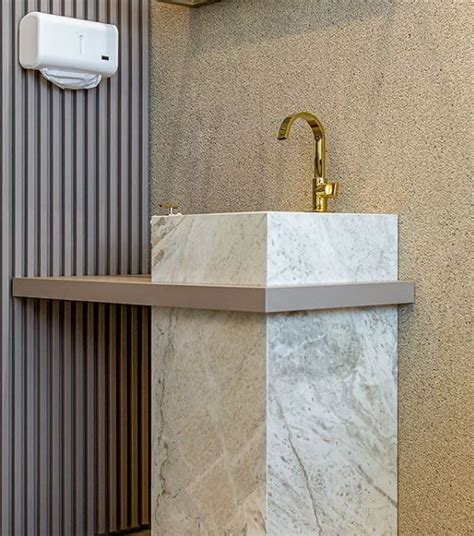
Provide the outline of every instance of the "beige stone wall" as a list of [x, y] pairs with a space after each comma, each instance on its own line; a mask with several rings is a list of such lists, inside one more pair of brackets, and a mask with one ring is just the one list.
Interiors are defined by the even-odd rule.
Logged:
[[468, 535], [474, 532], [472, 478], [473, 386], [470, 325], [469, 250], [472, 246], [469, 207], [472, 185], [472, 110], [470, 90], [473, 71], [469, 47], [473, 13], [471, 1], [419, 0], [225, 0], [220, 4], [195, 11], [152, 2], [151, 127], [152, 211], [157, 213], [160, 200], [176, 200], [184, 212], [236, 211], [265, 209], [302, 210], [309, 208], [313, 152], [310, 131], [304, 124], [295, 127], [292, 138], [284, 143], [275, 140], [280, 122], [288, 114], [303, 110], [315, 112], [327, 126], [330, 179], [341, 181], [341, 194], [334, 206], [337, 211], [399, 213], [400, 217], [400, 276], [417, 280], [417, 305], [402, 310], [400, 341], [400, 535]]

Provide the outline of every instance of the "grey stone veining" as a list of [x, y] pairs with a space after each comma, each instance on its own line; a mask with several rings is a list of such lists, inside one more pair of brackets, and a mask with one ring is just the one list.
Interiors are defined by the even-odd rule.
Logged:
[[[397, 307], [378, 307], [316, 312], [267, 315], [154, 308], [153, 315], [152, 488], [153, 536], [338, 536], [395, 536], [397, 528], [397, 477], [396, 466], [397, 424], [396, 358], [397, 350]], [[394, 216], [377, 215], [260, 213], [153, 218], [153, 280], [163, 282], [242, 284], [303, 284], [397, 279], [397, 222]]]
[[229, 535], [252, 534], [264, 534], [266, 519], [265, 450], [266, 425], [265, 410], [266, 354], [265, 316], [242, 313], [209, 312], [185, 310], [157, 309], [153, 315], [153, 355], [152, 450], [153, 454], [152, 475], [152, 495], [154, 535], [165, 536]]
[[268, 405], [267, 428], [268, 534], [276, 536], [321, 534], [382, 535], [396, 534], [396, 509], [397, 487], [396, 480], [397, 420], [396, 384], [397, 310], [393, 307], [268, 316]]
[[371, 215], [268, 212], [175, 216], [157, 216], [152, 218], [152, 277], [154, 282], [251, 285], [312, 284], [397, 280], [397, 216], [378, 214]]
[[397, 217], [392, 215], [325, 214], [270, 212], [267, 217], [267, 285], [338, 283], [372, 281], [397, 280]]
[[156, 217], [152, 218], [152, 278], [154, 282], [171, 283], [233, 284], [240, 285], [265, 285], [266, 247], [266, 213], [255, 213], [250, 216], [238, 214]]

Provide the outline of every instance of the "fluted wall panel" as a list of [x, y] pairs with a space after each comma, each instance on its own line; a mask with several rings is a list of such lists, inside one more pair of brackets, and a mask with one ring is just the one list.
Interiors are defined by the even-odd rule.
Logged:
[[[145, 308], [95, 304], [11, 299], [10, 284], [13, 276], [147, 273], [148, 260], [148, 0], [0, 0], [1, 79], [0, 84], [0, 211], [1, 223], [0, 246], [1, 286], [0, 292], [1, 420], [1, 504], [0, 533], [4, 536], [90, 536], [149, 524], [149, 310]], [[120, 63], [118, 73], [92, 91], [64, 91], [48, 83], [38, 72], [23, 70], [18, 63], [18, 23], [26, 13], [33, 10], [114, 23], [120, 31]]]

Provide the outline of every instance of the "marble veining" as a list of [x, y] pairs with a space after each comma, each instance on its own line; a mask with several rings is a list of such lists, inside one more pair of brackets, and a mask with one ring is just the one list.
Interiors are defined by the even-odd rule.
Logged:
[[266, 229], [267, 221], [265, 213], [255, 213], [248, 217], [237, 214], [195, 215], [186, 216], [158, 217], [152, 218], [152, 281], [166, 283], [233, 284], [238, 285], [264, 285], [266, 281]]
[[[217, 311], [153, 308], [152, 328], [152, 535], [162, 536], [395, 536], [397, 532], [397, 307], [380, 307], [263, 315]], [[397, 217], [388, 215], [265, 213], [156, 217], [152, 219], [152, 278], [153, 282], [253, 285], [307, 284], [393, 280], [397, 278]]]
[[259, 285], [310, 284], [393, 280], [397, 278], [397, 216], [391, 215], [326, 214], [278, 212], [258, 212], [252, 213], [218, 214], [178, 216], [157, 216], [152, 219], [152, 277], [154, 282], [175, 283]]
[[266, 522], [265, 439], [266, 326], [264, 315], [163, 309], [154, 308], [153, 312], [152, 423], [152, 508], [154, 536], [181, 536], [264, 535]]
[[267, 260], [267, 285], [336, 283], [396, 280], [398, 247], [397, 240], [397, 216], [390, 215], [328, 214], [271, 212], [268, 215]]
[[314, 534], [363, 536], [367, 534], [396, 535], [397, 463], [397, 402], [396, 398], [397, 310], [393, 307], [314, 313], [303, 313], [268, 316], [268, 404], [267, 431], [268, 533], [272, 536], [308, 536]]
[[154, 525], [160, 529], [154, 535], [253, 536], [300, 536], [349, 534], [353, 536], [372, 534], [391, 536], [396, 535], [396, 514], [397, 411], [396, 390], [397, 313], [395, 306], [337, 311], [268, 315], [162, 309], [153, 310], [153, 379], [152, 449], [154, 453], [152, 487]]

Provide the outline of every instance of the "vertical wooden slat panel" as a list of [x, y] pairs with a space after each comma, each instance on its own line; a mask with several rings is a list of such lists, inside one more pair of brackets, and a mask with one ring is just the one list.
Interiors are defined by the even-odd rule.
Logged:
[[[98, 271], [99, 274], [106, 274], [107, 270], [109, 245], [108, 240], [108, 231], [107, 227], [109, 206], [107, 197], [108, 181], [108, 148], [110, 134], [107, 121], [109, 96], [108, 82], [101, 83], [96, 91], [97, 97], [97, 107], [98, 121], [97, 132], [103, 133], [98, 138], [97, 176], [98, 224], [99, 233], [97, 247], [106, 254], [96, 255], [99, 260]], [[97, 20], [102, 21], [106, 21], [107, 1], [98, 1]]]
[[[38, 531], [39, 536], [51, 530], [51, 492], [52, 488], [51, 475], [51, 458], [52, 440], [51, 436], [52, 392], [52, 339], [51, 335], [52, 313], [52, 303], [40, 302], [38, 365], [39, 374], [39, 411], [38, 415], [39, 423], [39, 441], [38, 450], [39, 468]], [[49, 253], [52, 224], [52, 217], [50, 208], [51, 190], [51, 138], [50, 134], [52, 122], [50, 93], [46, 81], [36, 76], [39, 94], [37, 136], [39, 165], [38, 172], [39, 204], [37, 209], [38, 223], [37, 235], [38, 241], [38, 274], [51, 273], [52, 259]], [[40, 0], [38, 6], [39, 11], [45, 11], [49, 5], [49, 0]]]
[[96, 378], [95, 371], [95, 363], [97, 355], [96, 332], [95, 328], [96, 310], [96, 305], [90, 303], [86, 305], [87, 314], [86, 327], [86, 371], [86, 431], [84, 444], [86, 459], [85, 467], [86, 479], [86, 535], [93, 534], [96, 526], [95, 516], [97, 495], [95, 480], [96, 451], [95, 408], [95, 382]]
[[[130, 61], [129, 98], [129, 124], [131, 134], [129, 143], [130, 163], [129, 161], [130, 177], [140, 174], [140, 150], [139, 143], [140, 139], [138, 135], [140, 124], [140, 78], [139, 74], [140, 70], [140, 61], [135, 61], [135, 58], [140, 57], [139, 44], [140, 33], [133, 30], [138, 27], [139, 21], [139, 10], [133, 8], [133, 4], [129, 3], [129, 17], [130, 39], [128, 48]], [[139, 238], [140, 228], [140, 189], [138, 188], [129, 192], [129, 208], [130, 214], [133, 224], [129, 228], [131, 269], [132, 273], [138, 273], [140, 269], [140, 253], [141, 247]]]
[[150, 372], [151, 360], [150, 335], [151, 317], [149, 308], [142, 308], [141, 312], [142, 316], [141, 321], [142, 331], [141, 342], [142, 346], [140, 354], [140, 379], [139, 383], [141, 394], [140, 417], [141, 427], [141, 449], [140, 464], [141, 476], [140, 480], [141, 506], [141, 515], [140, 520], [141, 524], [147, 524], [150, 517], [150, 474], [151, 470], [150, 459], [150, 443], [151, 439], [150, 426], [150, 406], [151, 402], [150, 391]]
[[119, 362], [119, 405], [120, 411], [119, 434], [119, 457], [120, 461], [119, 468], [119, 479], [120, 485], [119, 489], [120, 495], [120, 525], [125, 527], [129, 525], [129, 504], [127, 491], [130, 489], [130, 485], [128, 476], [129, 456], [128, 439], [130, 426], [129, 422], [128, 407], [128, 371], [127, 366], [129, 351], [127, 332], [129, 327], [128, 320], [128, 308], [124, 306], [120, 306], [120, 348], [119, 353], [120, 357]]
[[107, 449], [106, 442], [106, 374], [105, 366], [106, 346], [106, 332], [105, 305], [99, 303], [98, 308], [97, 326], [98, 334], [96, 368], [96, 399], [97, 403], [96, 416], [97, 452], [97, 471], [96, 475], [97, 481], [97, 526], [97, 531], [102, 534], [106, 529], [106, 522], [107, 496], [106, 485], [107, 481], [106, 454]]
[[86, 328], [84, 324], [86, 320], [85, 311], [85, 304], [81, 303], [75, 304], [76, 309], [74, 333], [75, 362], [74, 367], [75, 372], [74, 376], [75, 394], [73, 411], [74, 415], [73, 423], [75, 427], [74, 458], [74, 465], [73, 469], [75, 477], [74, 497], [75, 511], [75, 536], [80, 536], [87, 533], [85, 520], [86, 514], [86, 477], [84, 468], [86, 463], [85, 449], [87, 444], [85, 440], [86, 434], [87, 401], [86, 394], [86, 361], [85, 352], [87, 351], [86, 338]]
[[[131, 127], [129, 123], [130, 104], [129, 78], [130, 80], [129, 48], [121, 46], [119, 51], [120, 59], [120, 68], [118, 73], [120, 88], [118, 99], [120, 104], [119, 123], [119, 133], [120, 137], [118, 154], [119, 154], [120, 198], [118, 215], [120, 234], [121, 238], [119, 244], [120, 268], [118, 273], [126, 273], [130, 271], [131, 262], [129, 251], [129, 237], [130, 227], [129, 200], [131, 193], [128, 187], [130, 179], [129, 164], [131, 156], [130, 151], [129, 142]], [[119, 26], [122, 38], [122, 42], [129, 42], [129, 6], [128, 2], [121, 1], [120, 5], [119, 20]]]
[[[139, 121], [138, 130], [138, 134], [140, 138], [140, 165], [139, 176], [145, 177], [149, 177], [149, 123], [148, 119], [149, 113], [149, 86], [148, 82], [149, 64], [149, 31], [142, 31], [138, 33], [140, 38], [139, 58], [140, 72], [140, 84], [141, 92], [137, 97], [141, 106], [138, 115]], [[149, 221], [139, 217], [140, 238], [138, 241], [140, 245], [140, 253], [139, 258], [141, 259], [140, 272], [145, 273], [149, 272], [149, 252], [150, 250], [148, 240], [143, 240], [143, 237], [148, 237], [149, 227]], [[148, 180], [140, 181], [141, 197], [140, 214], [147, 214], [149, 205], [149, 189]], [[149, 10], [145, 7], [139, 11], [140, 17], [138, 23], [139, 27], [144, 29], [149, 27]], [[152, 317], [148, 317], [149, 323]]]
[[[85, 126], [86, 112], [86, 92], [82, 91], [74, 92], [75, 104], [74, 115], [75, 129], [74, 152], [73, 151], [74, 167], [75, 196], [74, 209], [74, 240], [75, 250], [73, 254], [75, 259], [74, 273], [82, 276], [85, 272], [85, 255], [86, 233], [87, 222], [85, 210], [87, 189], [86, 188], [86, 172], [87, 168], [86, 153], [86, 130]], [[76, 0], [74, 7], [74, 16], [80, 18], [85, 18], [86, 7], [84, 1]]]
[[[26, 495], [25, 508], [26, 514], [25, 527], [26, 533], [36, 536], [38, 527], [36, 504], [39, 494], [39, 471], [37, 454], [39, 445], [39, 426], [36, 409], [39, 402], [37, 385], [38, 381], [38, 361], [35, 354], [38, 342], [39, 312], [38, 304], [32, 300], [28, 300], [25, 305], [26, 313], [26, 345], [25, 354], [26, 380], [25, 391], [26, 405], [25, 440], [29, 436], [25, 443], [26, 455], [25, 467], [26, 483]], [[38, 256], [37, 248], [38, 238], [36, 233], [37, 221], [38, 170], [39, 158], [37, 139], [38, 133], [37, 114], [39, 97], [38, 88], [38, 78], [31, 71], [26, 75], [24, 88], [25, 96], [25, 149], [30, 156], [26, 161], [25, 190], [25, 208], [26, 234], [24, 238], [25, 254], [25, 275], [35, 275]], [[36, 8], [36, 0], [28, 0], [27, 9], [32, 10]]]
[[[51, 141], [51, 152], [50, 156], [51, 162], [51, 173], [50, 177], [51, 185], [51, 204], [49, 208], [51, 212], [52, 221], [51, 230], [51, 247], [50, 252], [52, 264], [52, 275], [60, 275], [64, 261], [61, 248], [62, 244], [63, 229], [62, 224], [62, 192], [63, 182], [61, 174], [63, 167], [64, 150], [63, 149], [63, 129], [64, 125], [63, 112], [64, 99], [65, 95], [59, 88], [53, 85], [48, 85], [48, 90], [50, 97], [51, 107], [50, 111], [51, 117], [50, 131]], [[52, 0], [52, 13], [61, 15], [61, 0]]]
[[63, 362], [62, 395], [63, 401], [62, 428], [63, 462], [62, 481], [64, 508], [64, 534], [73, 534], [73, 529], [75, 505], [73, 503], [73, 480], [74, 476], [73, 457], [73, 448], [74, 444], [73, 431], [73, 408], [74, 384], [72, 367], [73, 365], [73, 344], [72, 329], [73, 326], [72, 305], [69, 301], [64, 304], [63, 329]]
[[51, 526], [50, 509], [50, 504], [51, 498], [50, 493], [51, 487], [50, 470], [50, 458], [51, 440], [50, 427], [51, 421], [50, 417], [51, 413], [51, 339], [50, 335], [51, 315], [51, 303], [42, 300], [39, 305], [40, 309], [39, 314], [38, 376], [39, 380], [38, 388], [39, 394], [38, 419], [39, 431], [38, 461], [39, 467], [39, 493], [37, 510], [39, 519], [38, 528], [39, 535], [47, 534]]
[[[120, 235], [119, 220], [119, 213], [117, 209], [119, 205], [119, 189], [120, 185], [119, 178], [119, 152], [117, 149], [119, 146], [119, 129], [120, 103], [118, 98], [112, 98], [119, 95], [119, 75], [108, 78], [109, 92], [111, 96], [108, 100], [108, 124], [107, 128], [109, 133], [108, 156], [109, 173], [108, 174], [109, 183], [107, 204], [108, 208], [108, 219], [107, 226], [109, 235], [108, 240], [110, 244], [118, 244]], [[119, 253], [118, 248], [110, 247], [108, 251], [109, 256], [108, 261], [108, 274], [115, 275], [119, 273]], [[118, 26], [119, 22], [119, 0], [108, 0], [109, 10], [108, 17], [110, 22]], [[148, 184], [145, 184], [145, 189], [148, 190]]]
[[[12, 342], [13, 346], [13, 402], [13, 466], [14, 470], [13, 491], [13, 531], [21, 534], [26, 531], [25, 491], [26, 481], [25, 452], [25, 373], [25, 352], [23, 347], [25, 338], [24, 307], [19, 303], [13, 303], [13, 325], [16, 335]], [[12, 252], [13, 268], [15, 272], [24, 274], [24, 242], [25, 230], [24, 207], [25, 183], [25, 162], [24, 153], [26, 149], [24, 142], [24, 121], [25, 79], [17, 69], [12, 72], [13, 82], [13, 94], [12, 121], [14, 145], [13, 150], [13, 173], [15, 177], [13, 188], [14, 230], [16, 242]], [[12, 16], [12, 25], [17, 26], [22, 15], [22, 10], [18, 4], [14, 2]], [[18, 42], [13, 40], [12, 53], [14, 59], [18, 53]]]
[[64, 512], [63, 508], [58, 508], [57, 505], [63, 505], [63, 460], [62, 429], [63, 420], [62, 415], [63, 405], [59, 402], [62, 402], [62, 373], [63, 369], [62, 346], [63, 335], [62, 328], [62, 322], [64, 307], [64, 303], [53, 302], [52, 307], [52, 344], [51, 383], [51, 395], [52, 399], [51, 416], [51, 435], [50, 466], [51, 473], [50, 477], [51, 485], [50, 507], [51, 527], [52, 534], [63, 534], [63, 522]]
[[[9, 0], [0, 2], [0, 223], [0, 269], [1, 457], [0, 533], [10, 536], [76, 535], [85, 536], [148, 524], [149, 358], [149, 313], [136, 308], [10, 299], [10, 281], [12, 276], [117, 273], [141, 273], [148, 269], [148, 0]], [[120, 72], [90, 91], [64, 91], [46, 81], [39, 73], [22, 69], [18, 63], [18, 23], [32, 9], [118, 24], [120, 35]]]
[[13, 217], [12, 202], [14, 177], [11, 158], [13, 141], [12, 131], [13, 123], [12, 109], [13, 93], [12, 59], [13, 55], [13, 33], [10, 29], [12, 17], [12, 3], [0, 2], [0, 44], [1, 48], [0, 61], [0, 119], [0, 220], [1, 224], [0, 233], [0, 353], [1, 381], [0, 386], [2, 403], [1, 408], [1, 452], [0, 461], [1, 483], [1, 498], [0, 533], [5, 534], [13, 527], [13, 432], [13, 361], [10, 357], [12, 349], [11, 333], [12, 327], [11, 302], [3, 297], [8, 295], [10, 286], [9, 275], [11, 271]]
[[26, 533], [32, 536], [36, 536], [37, 532], [37, 528], [36, 503], [38, 499], [38, 471], [37, 458], [36, 454], [38, 449], [38, 423], [36, 409], [38, 402], [38, 391], [37, 386], [38, 376], [37, 371], [38, 363], [35, 357], [37, 342], [37, 331], [38, 323], [37, 323], [39, 308], [36, 307], [37, 303], [33, 300], [28, 300], [25, 305], [26, 311], [26, 324], [35, 328], [28, 331], [26, 335], [25, 361], [26, 365], [26, 378], [25, 387], [26, 407], [25, 438], [27, 433], [30, 437], [25, 443], [26, 455], [25, 467], [26, 483], [26, 498], [25, 502], [26, 520]]
[[[97, 249], [97, 214], [98, 210], [97, 191], [97, 185], [98, 177], [96, 176], [98, 152], [97, 145], [97, 139], [99, 135], [97, 128], [97, 90], [86, 91], [86, 154], [85, 156], [87, 169], [86, 176], [86, 208], [85, 215], [87, 223], [86, 232], [86, 274], [93, 274], [97, 273], [98, 266]], [[95, 2], [91, 1], [87, 3], [86, 13], [87, 19], [96, 20], [96, 15]]]
[[118, 419], [117, 392], [117, 323], [117, 306], [109, 306], [109, 319], [107, 328], [108, 340], [108, 365], [107, 370], [108, 392], [108, 410], [107, 414], [108, 430], [108, 460], [106, 460], [108, 465], [108, 481], [107, 483], [109, 492], [108, 503], [108, 521], [107, 525], [110, 530], [118, 530], [119, 526], [118, 519], [118, 474], [117, 469], [118, 465], [117, 440], [117, 423]]
[[[74, 157], [75, 147], [73, 146], [75, 130], [77, 124], [76, 119], [73, 115], [73, 99], [76, 92], [69, 91], [65, 91], [62, 96], [63, 102], [63, 155], [61, 177], [61, 181], [63, 182], [62, 215], [63, 226], [62, 247], [63, 264], [62, 271], [64, 275], [71, 275], [73, 272], [73, 265], [74, 257], [72, 249], [74, 245], [72, 227], [73, 229], [73, 195], [75, 175], [74, 162]], [[62, 0], [63, 4], [61, 14], [70, 17], [74, 15], [73, 0]], [[66, 206], [69, 210], [64, 210]]]
[[128, 390], [130, 422], [130, 463], [129, 467], [130, 475], [130, 482], [132, 487], [130, 513], [130, 526], [136, 526], [139, 522], [138, 502], [140, 497], [140, 491], [138, 488], [139, 481], [138, 458], [139, 454], [138, 443], [138, 344], [138, 337], [139, 333], [136, 328], [139, 326], [138, 322], [137, 307], [131, 306], [131, 323], [132, 329], [130, 330], [131, 346], [131, 355], [135, 355], [135, 359], [129, 360], [129, 385]]

